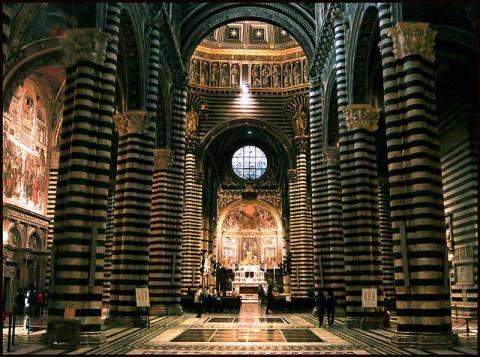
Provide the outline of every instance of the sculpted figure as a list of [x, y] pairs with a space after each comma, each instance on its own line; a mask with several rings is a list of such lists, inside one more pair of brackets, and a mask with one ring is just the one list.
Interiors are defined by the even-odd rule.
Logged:
[[234, 86], [239, 86], [240, 76], [240, 70], [238, 64], [233, 64], [231, 70], [231, 85]]
[[302, 80], [301, 81], [302, 74], [300, 62], [296, 61], [294, 65], [293, 70], [294, 81], [294, 85], [298, 85], [301, 84]]
[[281, 86], [281, 72], [280, 65], [276, 64], [273, 67], [273, 87], [276, 88], [280, 88]]
[[258, 64], [254, 64], [252, 70], [252, 87], [261, 87], [260, 72], [260, 68]]
[[222, 75], [221, 82], [221, 86], [225, 86], [223, 87], [229, 86], [230, 82], [229, 77], [230, 77], [229, 72], [229, 66], [227, 63], [223, 63], [221, 67], [221, 77]]
[[305, 127], [306, 113], [303, 111], [299, 111], [301, 112], [296, 113], [293, 118], [292, 121], [295, 137], [300, 137], [305, 136]]
[[198, 118], [198, 113], [192, 108], [186, 115], [186, 137], [191, 136], [189, 137], [196, 136], [196, 135], [198, 124], [199, 116]]
[[199, 64], [198, 60], [195, 59], [192, 61], [190, 73], [192, 83], [199, 84]]
[[209, 63], [207, 62], [203, 62], [202, 65], [202, 84], [207, 85], [209, 85]]
[[284, 77], [284, 87], [289, 87], [291, 84], [291, 71], [290, 64], [286, 64], [284, 67], [283, 75]]
[[264, 88], [272, 86], [271, 85], [271, 70], [269, 65], [263, 65], [262, 70], [262, 84]]
[[212, 66], [211, 85], [213, 86], [217, 86], [219, 85], [220, 69], [219, 64], [215, 62]]

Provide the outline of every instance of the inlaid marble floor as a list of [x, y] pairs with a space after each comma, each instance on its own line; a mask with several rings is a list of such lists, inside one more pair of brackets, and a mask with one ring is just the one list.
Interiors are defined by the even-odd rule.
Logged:
[[153, 317], [149, 328], [105, 326], [104, 332], [107, 342], [100, 346], [85, 346], [72, 351], [61, 349], [53, 349], [41, 342], [40, 337], [46, 330], [35, 331], [26, 336], [21, 327], [17, 328], [16, 343], [11, 352], [6, 352], [7, 338], [5, 328], [3, 339], [3, 354], [31, 355], [36, 354], [54, 354], [58, 355], [71, 354], [121, 354], [125, 355], [138, 354], [224, 355], [241, 354], [257, 355], [262, 354], [294, 354], [298, 355], [331, 354], [353, 355], [360, 354], [399, 355], [440, 354], [477, 355], [477, 335], [462, 336], [460, 345], [447, 349], [436, 349], [422, 350], [410, 348], [397, 348], [391, 342], [391, 337], [395, 334], [393, 329], [366, 330], [347, 328], [342, 318], [338, 318], [333, 326], [319, 329], [317, 320], [311, 314], [284, 314], [266, 315], [257, 303], [243, 304], [239, 314], [202, 314], [202, 318], [196, 318], [194, 314], [186, 314], [182, 316]]

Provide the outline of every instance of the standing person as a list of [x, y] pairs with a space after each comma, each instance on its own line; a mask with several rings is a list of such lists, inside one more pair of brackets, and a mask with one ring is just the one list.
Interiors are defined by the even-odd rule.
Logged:
[[330, 326], [334, 323], [335, 307], [335, 298], [332, 289], [329, 289], [328, 294], [326, 298], [327, 319], [329, 327]]
[[267, 299], [266, 314], [270, 314], [270, 312], [268, 312], [272, 309], [273, 301], [273, 285], [269, 285], [268, 288], [267, 295]]
[[196, 317], [199, 318], [201, 317], [202, 309], [202, 304], [205, 296], [203, 292], [202, 285], [199, 285], [197, 292], [195, 293], [194, 300], [194, 304], [196, 305], [197, 315]]
[[16, 307], [16, 314], [18, 315], [22, 315], [24, 314], [25, 304], [25, 296], [24, 292], [22, 288], [21, 287], [15, 299]]
[[323, 324], [323, 321], [325, 313], [325, 309], [326, 301], [325, 297], [322, 291], [320, 290], [318, 290], [318, 294], [316, 299], [316, 303], [317, 311], [319, 322], [319, 326], [320, 328]]
[[35, 301], [40, 313], [39, 316], [42, 317], [43, 317], [44, 314], [44, 310], [45, 296], [42, 290], [39, 290], [36, 296], [36, 301]]

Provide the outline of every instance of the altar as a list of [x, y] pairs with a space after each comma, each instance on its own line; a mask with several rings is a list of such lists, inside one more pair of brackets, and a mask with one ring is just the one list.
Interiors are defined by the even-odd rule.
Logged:
[[234, 293], [238, 294], [242, 297], [242, 302], [246, 302], [250, 301], [255, 302], [258, 300], [258, 288], [262, 287], [266, 293], [268, 286], [268, 284], [265, 279], [264, 271], [261, 270], [259, 265], [241, 265], [235, 272], [235, 276], [232, 282], [232, 286]]

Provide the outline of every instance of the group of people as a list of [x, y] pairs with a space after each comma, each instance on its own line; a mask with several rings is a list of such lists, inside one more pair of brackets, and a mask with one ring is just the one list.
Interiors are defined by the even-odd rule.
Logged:
[[28, 290], [23, 290], [21, 287], [18, 293], [15, 298], [15, 311], [18, 316], [23, 314], [32, 316], [37, 317], [43, 317], [46, 312], [45, 305], [46, 307], [46, 294], [41, 290], [34, 289]]
[[335, 307], [336, 301], [332, 289], [328, 289], [328, 294], [326, 297], [323, 293], [323, 291], [319, 290], [315, 300], [315, 302], [319, 323], [319, 327], [322, 327], [325, 314], [326, 312], [328, 326], [331, 326], [334, 322], [335, 311]]
[[223, 310], [222, 302], [221, 297], [221, 292], [218, 292], [216, 288], [211, 288], [204, 292], [202, 285], [200, 285], [194, 295], [194, 303], [197, 313], [197, 318], [200, 318], [202, 313], [203, 305], [208, 312], [219, 312]]

